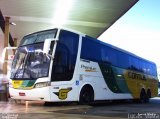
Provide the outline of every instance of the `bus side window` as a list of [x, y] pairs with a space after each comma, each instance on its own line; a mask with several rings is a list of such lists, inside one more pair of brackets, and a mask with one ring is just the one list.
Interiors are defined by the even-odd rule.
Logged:
[[57, 45], [55, 53], [55, 58], [53, 63], [51, 79], [53, 81], [68, 81], [72, 79], [76, 62], [77, 55], [78, 49], [78, 47], [79, 35], [63, 30], [60, 33], [59, 38], [59, 42], [58, 40]]
[[55, 65], [56, 65], [60, 64], [61, 60], [61, 52], [59, 51], [58, 50], [55, 56], [54, 61]]

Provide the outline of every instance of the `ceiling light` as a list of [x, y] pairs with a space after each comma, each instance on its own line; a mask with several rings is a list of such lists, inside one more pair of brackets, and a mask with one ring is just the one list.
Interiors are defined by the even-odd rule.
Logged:
[[10, 22], [10, 26], [11, 25], [15, 26], [17, 24], [13, 22]]
[[60, 26], [61, 26], [66, 23], [67, 19], [69, 15], [69, 13], [71, 9], [73, 6], [73, 0], [57, 0], [56, 10], [54, 16], [54, 24], [59, 27]]

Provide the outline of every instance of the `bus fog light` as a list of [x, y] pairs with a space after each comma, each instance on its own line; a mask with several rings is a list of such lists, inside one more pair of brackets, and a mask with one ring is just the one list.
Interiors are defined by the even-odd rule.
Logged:
[[41, 83], [37, 83], [35, 86], [35, 88], [40, 88], [50, 86], [52, 84], [49, 82], [39, 82]]

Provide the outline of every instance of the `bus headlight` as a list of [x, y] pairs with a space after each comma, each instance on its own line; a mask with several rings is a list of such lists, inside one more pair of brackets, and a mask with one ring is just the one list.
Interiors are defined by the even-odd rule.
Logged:
[[51, 85], [51, 82], [40, 82], [36, 84], [35, 83], [35, 88], [39, 88], [46, 87]]

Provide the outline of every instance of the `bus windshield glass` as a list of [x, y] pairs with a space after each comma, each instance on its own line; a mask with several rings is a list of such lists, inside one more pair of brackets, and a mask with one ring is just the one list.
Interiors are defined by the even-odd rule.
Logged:
[[21, 46], [32, 44], [37, 43], [44, 42], [45, 40], [46, 39], [55, 38], [57, 33], [57, 29], [51, 29], [53, 30], [48, 30], [41, 32], [34, 33], [26, 36], [21, 40], [20, 45]]
[[38, 44], [30, 45], [22, 47], [19, 48], [16, 54], [12, 64], [11, 75], [11, 79], [36, 79], [41, 77], [45, 77], [48, 76], [48, 72], [50, 63], [50, 58], [48, 56], [44, 55], [43, 54], [42, 50], [43, 46], [44, 43], [40, 43]]
[[[49, 73], [50, 61], [50, 57], [47, 57], [49, 56], [43, 54], [43, 48], [45, 39], [51, 38], [55, 38], [56, 34], [56, 30], [49, 30], [51, 31], [46, 31], [32, 34], [24, 37], [21, 42], [20, 45], [20, 46], [17, 50], [13, 60], [11, 70], [11, 74], [10, 78], [12, 79], [35, 80], [38, 78], [47, 77]], [[52, 49], [53, 49], [54, 45], [54, 41], [52, 41], [50, 49]], [[50, 50], [50, 51], [49, 54], [52, 55], [52, 50]]]

